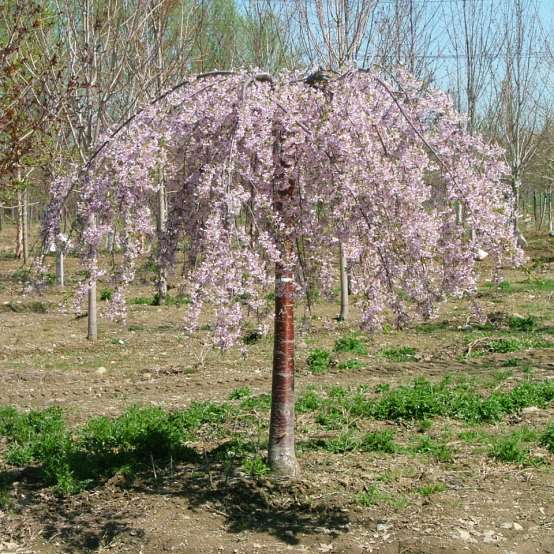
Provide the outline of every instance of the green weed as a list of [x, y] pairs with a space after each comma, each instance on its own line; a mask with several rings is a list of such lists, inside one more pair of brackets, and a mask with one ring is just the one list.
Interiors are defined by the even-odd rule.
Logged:
[[312, 389], [307, 389], [297, 400], [295, 406], [295, 411], [298, 413], [305, 413], [317, 410], [321, 407], [323, 403], [323, 399], [316, 391]]
[[315, 374], [323, 374], [327, 372], [329, 368], [331, 360], [331, 355], [328, 351], [321, 349], [314, 349], [309, 352], [307, 360], [308, 369]]
[[356, 359], [351, 359], [341, 363], [338, 365], [338, 369], [345, 370], [351, 370], [360, 369], [363, 367], [363, 363]]
[[416, 358], [416, 354], [417, 352], [415, 348], [407, 346], [401, 346], [399, 347], [390, 347], [384, 348], [379, 351], [379, 355], [384, 358], [390, 361], [397, 362], [403, 362], [414, 361]]
[[360, 450], [368, 452], [378, 452], [393, 453], [397, 451], [398, 447], [394, 439], [394, 432], [387, 430], [371, 432], [366, 434], [361, 438], [359, 446]]
[[546, 428], [540, 437], [539, 442], [542, 446], [546, 447], [550, 452], [554, 454], [554, 422], [551, 422]]
[[422, 486], [417, 489], [417, 493], [423, 496], [430, 496], [437, 493], [443, 492], [448, 489], [444, 483], [431, 483]]
[[508, 321], [508, 327], [513, 330], [527, 332], [533, 331], [537, 325], [537, 320], [532, 316], [523, 317], [519, 316], [511, 316]]
[[353, 335], [342, 337], [336, 340], [334, 350], [337, 352], [346, 352], [361, 355], [367, 355], [368, 351], [366, 345], [360, 337]]
[[531, 456], [529, 443], [537, 439], [537, 433], [527, 428], [524, 428], [505, 435], [493, 438], [493, 443], [489, 451], [489, 456], [499, 461], [521, 465], [536, 465], [542, 462], [541, 459]]
[[270, 409], [271, 405], [271, 395], [266, 393], [261, 393], [263, 394], [253, 396], [245, 397], [244, 396], [240, 406], [242, 410], [251, 411], [266, 411]]
[[262, 476], [268, 474], [271, 470], [267, 463], [263, 460], [261, 456], [257, 455], [252, 458], [248, 458], [242, 463], [242, 467], [244, 471], [248, 474], [252, 476]]
[[427, 435], [425, 435], [416, 441], [414, 445], [410, 448], [413, 452], [426, 454], [440, 462], [448, 462], [452, 461], [453, 457], [452, 451], [445, 443], [438, 441]]
[[232, 400], [240, 400], [246, 398], [248, 398], [252, 396], [252, 392], [251, 388], [247, 386], [242, 386], [244, 387], [239, 387], [234, 389], [229, 395], [229, 399]]
[[100, 295], [100, 300], [103, 301], [110, 301], [112, 298], [113, 291], [110, 289], [105, 288], [101, 290]]
[[396, 509], [403, 509], [409, 504], [405, 497], [398, 495], [394, 495], [390, 493], [382, 491], [375, 485], [371, 485], [361, 492], [356, 495], [356, 502], [363, 507], [372, 507], [381, 504], [386, 504]]

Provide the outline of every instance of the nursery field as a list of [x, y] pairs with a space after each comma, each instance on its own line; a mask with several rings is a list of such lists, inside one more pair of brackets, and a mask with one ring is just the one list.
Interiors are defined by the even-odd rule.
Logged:
[[[505, 272], [505, 280], [498, 288], [483, 280], [476, 300], [487, 321], [477, 321], [467, 300], [443, 304], [438, 319], [397, 331], [390, 326], [371, 338], [360, 332], [355, 306], [348, 322], [337, 322], [338, 300], [318, 299], [309, 314], [301, 304], [297, 310], [296, 438], [301, 477], [292, 483], [272, 478], [265, 461], [270, 402], [272, 336], [245, 335], [246, 350], [238, 348], [222, 353], [211, 348], [207, 326], [190, 338], [181, 330], [186, 301], [174, 288], [166, 306], [152, 305], [155, 273], [145, 259], [129, 295], [130, 309], [126, 327], [100, 319], [98, 341], [86, 341], [86, 318], [77, 316], [70, 301], [79, 270], [78, 259], [67, 258], [65, 291], [50, 287], [43, 296], [19, 296], [25, 272], [13, 257], [14, 230], [7, 227], [0, 236], [0, 553], [123, 552], [244, 553], [287, 552], [340, 553], [554, 553], [554, 238], [531, 233], [526, 267]], [[110, 294], [106, 284], [98, 283], [99, 307]]]

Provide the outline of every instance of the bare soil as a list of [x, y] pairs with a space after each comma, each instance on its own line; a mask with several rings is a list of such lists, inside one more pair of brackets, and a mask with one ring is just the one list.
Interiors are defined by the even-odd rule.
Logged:
[[[237, 472], [230, 475], [208, 464], [188, 463], [159, 467], [132, 482], [118, 476], [93, 489], [63, 499], [35, 479], [32, 469], [21, 471], [0, 462], [0, 474], [10, 482], [10, 503], [0, 509], [0, 553], [124, 552], [161, 553], [361, 552], [426, 554], [443, 553], [554, 554], [554, 454], [542, 452], [548, 464], [529, 468], [499, 462], [457, 438], [466, 427], [460, 421], [434, 420], [431, 433], [447, 437], [456, 454], [450, 463], [404, 454], [352, 453], [334, 454], [324, 450], [299, 449], [302, 477], [293, 484]], [[79, 267], [76, 260], [68, 257], [69, 284], [63, 292], [52, 288], [42, 297], [21, 297], [17, 274], [21, 264], [12, 258], [13, 230], [10, 226], [0, 234], [0, 404], [25, 409], [61, 405], [75, 426], [95, 415], [116, 415], [132, 404], [184, 408], [195, 400], [225, 401], [234, 388], [248, 386], [256, 393], [269, 392], [271, 380], [271, 336], [253, 345], [244, 357], [239, 348], [223, 353], [210, 349], [207, 330], [189, 338], [182, 333], [183, 306], [131, 306], [127, 328], [101, 320], [98, 342], [86, 341], [86, 318], [76, 317], [69, 301]], [[462, 328], [472, 322], [467, 301], [446, 303], [438, 320], [445, 326], [429, 331], [415, 325], [403, 331], [392, 330], [371, 338], [362, 369], [340, 371], [336, 366], [323, 376], [309, 373], [305, 362], [310, 348], [332, 348], [336, 339], [358, 328], [356, 310], [349, 322], [336, 322], [337, 303], [319, 302], [305, 325], [299, 308], [297, 389], [348, 386], [406, 383], [419, 376], [437, 380], [447, 374], [465, 374], [486, 382], [513, 356], [532, 368], [533, 380], [554, 379], [554, 349], [531, 349], [514, 353], [466, 357], [468, 339]], [[478, 302], [487, 314], [532, 314], [552, 338], [554, 292], [526, 286], [530, 279], [554, 279], [554, 239], [532, 235], [528, 270], [506, 270], [506, 277], [515, 287], [504, 293], [484, 286]], [[545, 409], [527, 410], [496, 425], [485, 426], [488, 433], [505, 432], [523, 425], [539, 429], [554, 419], [554, 406]], [[414, 346], [419, 354], [414, 362], [385, 361], [377, 352], [385, 346]], [[368, 507], [356, 501], [357, 495], [373, 485], [386, 493], [382, 500]], [[152, 295], [152, 276], [145, 272], [129, 297]], [[406, 440], [418, 432], [414, 425], [385, 423]], [[429, 496], [417, 493], [423, 485], [441, 482], [445, 489]], [[299, 439], [312, 438], [300, 414], [297, 424]], [[515, 367], [504, 381], [517, 383], [526, 376]], [[217, 443], [198, 446], [213, 449]], [[341, 354], [338, 361], [353, 357]]]

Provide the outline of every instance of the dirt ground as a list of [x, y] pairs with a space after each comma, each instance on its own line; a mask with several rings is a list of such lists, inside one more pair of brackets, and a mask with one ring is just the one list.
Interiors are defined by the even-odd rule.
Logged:
[[[129, 483], [116, 476], [98, 487], [67, 497], [60, 497], [34, 477], [32, 471], [14, 469], [1, 461], [2, 443], [0, 438], [0, 473], [9, 483], [10, 504], [0, 508], [0, 553], [122, 552], [243, 553], [281, 552], [417, 554], [452, 553], [554, 554], [554, 454], [542, 452], [548, 463], [538, 466], [520, 466], [497, 461], [458, 438], [466, 427], [462, 422], [438, 418], [431, 432], [446, 438], [455, 455], [451, 461], [441, 463], [426, 456], [299, 449], [302, 477], [293, 483], [237, 472], [230, 476], [207, 464], [184, 463], [157, 468]], [[63, 406], [70, 423], [77, 425], [94, 415], [116, 416], [131, 404], [184, 408], [196, 400], [226, 401], [235, 388], [249, 386], [256, 395], [271, 390], [271, 337], [252, 345], [245, 357], [238, 348], [222, 354], [209, 348], [206, 330], [189, 339], [182, 333], [184, 306], [131, 305], [127, 328], [100, 319], [99, 338], [94, 344], [86, 340], [86, 319], [75, 316], [69, 300], [78, 269], [77, 260], [68, 258], [69, 283], [64, 292], [52, 288], [42, 297], [19, 297], [21, 264], [11, 256], [14, 229], [8, 227], [0, 235], [0, 404], [25, 409]], [[355, 309], [349, 323], [335, 321], [336, 303], [318, 302], [307, 326], [298, 321], [297, 389], [359, 386], [396, 385], [421, 377], [437, 380], [448, 374], [465, 375], [487, 383], [514, 355], [535, 380], [554, 379], [554, 350], [545, 347], [467, 357], [468, 339], [463, 327], [471, 323], [469, 304], [465, 301], [443, 305], [436, 329], [415, 325], [403, 331], [391, 330], [368, 339], [369, 355], [360, 357], [364, 366], [347, 372], [336, 367], [321, 376], [307, 370], [306, 359], [311, 348], [333, 348], [336, 339], [358, 329]], [[514, 285], [510, 291], [497, 291], [483, 284], [478, 302], [487, 314], [532, 314], [540, 323], [543, 336], [552, 338], [554, 290], [532, 285], [537, 280], [554, 280], [554, 239], [531, 234], [530, 262], [526, 268], [506, 271], [506, 279]], [[554, 406], [524, 410], [497, 424], [484, 426], [487, 433], [501, 433], [523, 426], [542, 428], [554, 418]], [[418, 351], [415, 361], [387, 362], [378, 352], [385, 346], [412, 346]], [[359, 492], [376, 485], [386, 492], [377, 503], [366, 507], [355, 501]], [[152, 295], [152, 275], [146, 275], [130, 292], [130, 297]], [[418, 431], [413, 424], [385, 423], [407, 441]], [[518, 366], [499, 379], [503, 384], [518, 383], [527, 375]], [[313, 438], [314, 431], [299, 414], [297, 424], [299, 439]], [[440, 493], [419, 495], [422, 484], [442, 483]]]

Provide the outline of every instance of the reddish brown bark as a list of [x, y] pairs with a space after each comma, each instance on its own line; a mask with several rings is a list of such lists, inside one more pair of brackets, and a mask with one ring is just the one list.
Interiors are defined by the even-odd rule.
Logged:
[[[275, 309], [272, 393], [272, 401], [268, 453], [268, 461], [273, 471], [283, 476], [294, 477], [299, 471], [295, 453], [294, 427], [295, 423], [294, 404], [294, 358], [295, 354], [294, 333], [294, 273], [289, 265], [278, 263], [275, 270]], [[286, 224], [290, 222], [290, 206], [293, 200], [295, 189], [295, 182], [288, 171], [295, 162], [282, 151], [283, 129], [275, 129], [275, 145], [274, 156], [276, 167], [274, 182], [275, 209], [281, 216]], [[293, 252], [293, 237], [284, 236], [281, 246], [281, 252], [285, 262], [289, 261]]]

